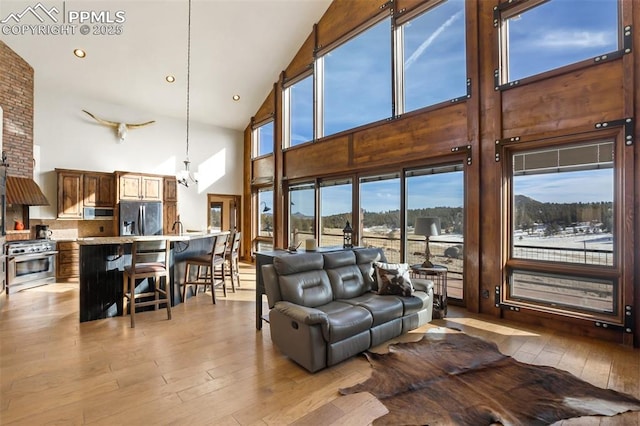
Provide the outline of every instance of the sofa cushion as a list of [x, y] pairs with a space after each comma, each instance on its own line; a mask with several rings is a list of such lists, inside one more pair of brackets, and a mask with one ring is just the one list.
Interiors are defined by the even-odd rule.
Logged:
[[340, 341], [370, 329], [373, 323], [373, 318], [370, 312], [365, 308], [346, 303], [339, 301], [335, 301], [315, 308], [322, 311], [327, 314], [329, 324], [327, 329], [323, 329], [323, 335], [328, 343], [332, 343]]
[[360, 270], [356, 264], [356, 257], [353, 251], [344, 251], [324, 254], [324, 267], [329, 277], [335, 299], [346, 299], [364, 294], [370, 290], [370, 286], [366, 285], [363, 278]]
[[278, 278], [282, 300], [308, 307], [315, 307], [329, 303], [333, 300], [333, 295], [327, 272], [321, 269], [296, 273], [288, 275], [283, 275]]
[[286, 275], [312, 270], [321, 270], [324, 266], [324, 259], [321, 253], [298, 253], [296, 254], [282, 254], [284, 255], [274, 257], [273, 264], [279, 276]]
[[429, 304], [432, 304], [433, 302], [427, 292], [417, 290], [411, 296], [407, 297], [399, 296], [394, 296], [402, 303], [404, 311], [403, 315], [408, 315], [422, 310], [427, 308]]
[[372, 314], [374, 327], [381, 324], [397, 319], [402, 317], [404, 310], [403, 304], [397, 297], [383, 296], [370, 292], [369, 292], [360, 296], [347, 299], [340, 299], [339, 301], [366, 308]]
[[384, 295], [391, 295], [410, 296], [414, 293], [414, 288], [411, 282], [408, 264], [393, 264], [378, 262], [374, 263], [378, 285], [378, 293]]
[[298, 254], [285, 254], [281, 256], [276, 256], [273, 260], [273, 266], [277, 273], [281, 299], [287, 301], [307, 307], [315, 307], [319, 305], [323, 305], [333, 300], [333, 295], [329, 281], [326, 272], [323, 268], [324, 264], [324, 257], [319, 253], [300, 253]]
[[366, 293], [370, 290], [370, 287], [365, 284], [360, 270], [357, 265], [353, 264], [354, 265], [340, 267], [335, 269], [327, 269], [327, 274], [329, 278], [334, 296], [335, 299], [346, 299], [359, 296]]
[[352, 251], [340, 251], [336, 252], [323, 253], [324, 267], [326, 269], [334, 269], [350, 265], [356, 265], [356, 254]]

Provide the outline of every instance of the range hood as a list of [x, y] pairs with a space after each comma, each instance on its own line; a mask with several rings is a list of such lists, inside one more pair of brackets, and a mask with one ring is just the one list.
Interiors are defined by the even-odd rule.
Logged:
[[50, 205], [48, 201], [40, 188], [34, 180], [30, 178], [7, 176], [6, 183], [6, 203], [9, 204], [36, 206], [46, 206]]

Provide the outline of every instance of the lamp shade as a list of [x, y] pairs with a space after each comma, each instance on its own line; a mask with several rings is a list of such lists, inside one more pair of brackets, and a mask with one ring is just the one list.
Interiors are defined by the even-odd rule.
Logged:
[[436, 217], [420, 217], [416, 218], [415, 225], [414, 234], [428, 237], [433, 236], [439, 235], [441, 230], [440, 225], [440, 219]]

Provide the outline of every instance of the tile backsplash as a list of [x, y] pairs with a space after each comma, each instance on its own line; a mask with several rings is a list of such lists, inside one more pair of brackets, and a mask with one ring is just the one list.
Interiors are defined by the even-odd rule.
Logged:
[[31, 236], [35, 239], [35, 225], [48, 225], [52, 233], [51, 238], [57, 240], [72, 239], [97, 236], [108, 237], [117, 235], [113, 220], [58, 220], [30, 219]]

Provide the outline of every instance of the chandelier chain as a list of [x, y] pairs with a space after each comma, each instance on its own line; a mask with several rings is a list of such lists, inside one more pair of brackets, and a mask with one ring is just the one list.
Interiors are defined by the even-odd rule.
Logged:
[[187, 89], [186, 98], [186, 160], [189, 161], [189, 143], [190, 121], [190, 72], [191, 50], [191, 11], [192, 1], [190, 0], [188, 2], [188, 26], [187, 49], [187, 74], [186, 85]]

